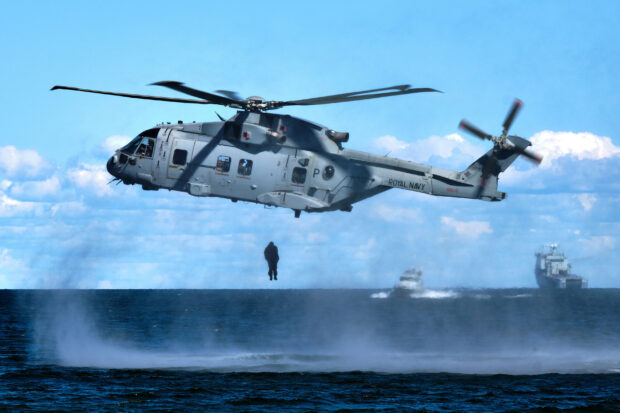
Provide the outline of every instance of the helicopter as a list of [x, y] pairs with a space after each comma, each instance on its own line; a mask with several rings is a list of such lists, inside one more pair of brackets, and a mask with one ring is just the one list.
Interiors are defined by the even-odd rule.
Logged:
[[191, 88], [176, 80], [152, 83], [197, 98], [190, 99], [111, 92], [56, 85], [50, 90], [68, 90], [150, 100], [197, 104], [213, 104], [239, 109], [229, 120], [218, 115], [218, 122], [161, 123], [139, 134], [123, 147], [119, 148], [107, 162], [106, 168], [116, 182], [129, 185], [138, 184], [145, 190], [165, 189], [185, 192], [198, 197], [218, 197], [292, 209], [296, 218], [303, 212], [352, 211], [353, 204], [393, 188], [403, 189], [438, 196], [479, 199], [486, 201], [500, 201], [506, 198], [506, 193], [497, 190], [499, 174], [504, 171], [521, 155], [538, 165], [543, 157], [527, 149], [531, 142], [516, 135], [508, 135], [508, 131], [522, 105], [521, 101], [515, 100], [504, 121], [502, 133], [498, 136], [488, 134], [465, 120], [460, 123], [461, 128], [479, 138], [492, 141], [494, 146], [463, 171], [454, 171], [404, 160], [344, 148], [343, 144], [349, 141], [349, 132], [340, 132], [307, 120], [285, 114], [267, 113], [283, 107], [330, 104], [418, 93], [441, 92], [431, 88], [413, 88], [408, 84], [291, 101], [266, 100], [256, 95], [243, 99], [235, 92], [221, 89], [211, 93]]

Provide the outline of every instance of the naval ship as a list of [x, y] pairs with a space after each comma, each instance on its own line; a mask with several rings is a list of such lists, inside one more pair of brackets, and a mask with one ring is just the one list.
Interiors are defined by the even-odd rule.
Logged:
[[394, 286], [393, 291], [393, 295], [396, 297], [410, 297], [411, 294], [415, 292], [419, 292], [423, 290], [422, 271], [417, 269], [407, 269], [400, 278], [399, 283]]
[[536, 262], [535, 273], [538, 286], [543, 289], [578, 289], [587, 288], [588, 284], [587, 279], [571, 273], [571, 265], [563, 252], [560, 251], [557, 244], [548, 244], [543, 247], [541, 251], [536, 253]]

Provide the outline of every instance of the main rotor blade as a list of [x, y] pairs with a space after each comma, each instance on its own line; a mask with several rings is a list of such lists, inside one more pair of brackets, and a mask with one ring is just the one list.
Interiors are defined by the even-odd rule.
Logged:
[[465, 120], [463, 119], [459, 125], [461, 129], [464, 129], [481, 139], [487, 139], [491, 140], [491, 135], [488, 134], [484, 132], [480, 129], [471, 124]]
[[218, 95], [210, 93], [187, 87], [183, 83], [175, 81], [162, 81], [153, 83], [151, 85], [163, 86], [185, 94], [186, 94], [203, 99], [208, 100], [210, 103], [224, 105], [226, 106], [231, 105], [239, 105], [243, 103], [241, 101]]
[[523, 104], [519, 99], [515, 99], [511, 108], [503, 124], [503, 129], [504, 135], [508, 131], [512, 123], [518, 112], [521, 108]]
[[69, 90], [100, 94], [118, 96], [141, 99], [174, 102], [185, 103], [209, 104], [213, 102], [203, 100], [185, 99], [174, 98], [154, 96], [123, 93], [110, 92], [95, 90], [85, 89], [73, 87], [56, 85], [49, 90]]
[[240, 101], [244, 100], [238, 93], [234, 91], [222, 90], [216, 90], [215, 92], [219, 94], [223, 95], [231, 99], [235, 100]]
[[[289, 105], [312, 105], [336, 103], [362, 100], [415, 93], [430, 92], [442, 92], [435, 89], [429, 88], [419, 88], [409, 89], [410, 85], [399, 85], [389, 87], [332, 95], [313, 98], [289, 101], [278, 101], [274, 102], [274, 107], [281, 107]], [[392, 90], [392, 92], [376, 93], [377, 92], [387, 91], [388, 90]]]

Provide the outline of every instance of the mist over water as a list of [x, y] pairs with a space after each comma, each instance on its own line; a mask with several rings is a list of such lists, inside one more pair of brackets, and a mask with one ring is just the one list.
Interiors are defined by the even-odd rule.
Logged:
[[36, 291], [26, 300], [33, 312], [31, 354], [38, 363], [64, 366], [115, 369], [162, 369], [228, 372], [322, 372], [367, 371], [387, 373], [445, 372], [483, 374], [607, 373], [620, 371], [620, 322], [617, 309], [620, 302], [620, 290], [587, 290], [572, 294], [546, 294], [537, 290], [466, 290], [456, 291], [426, 290], [417, 296], [377, 299], [380, 292], [364, 290], [190, 290], [84, 291]]

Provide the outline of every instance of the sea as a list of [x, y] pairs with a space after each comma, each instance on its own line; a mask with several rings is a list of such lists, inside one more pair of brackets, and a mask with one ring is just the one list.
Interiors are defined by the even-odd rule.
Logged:
[[620, 412], [620, 289], [590, 289], [579, 291], [543, 291], [535, 289], [428, 290], [420, 294], [395, 295], [390, 290], [277, 290], [0, 290], [0, 410], [107, 411], [165, 410], [170, 411], [284, 411], [557, 412]]

